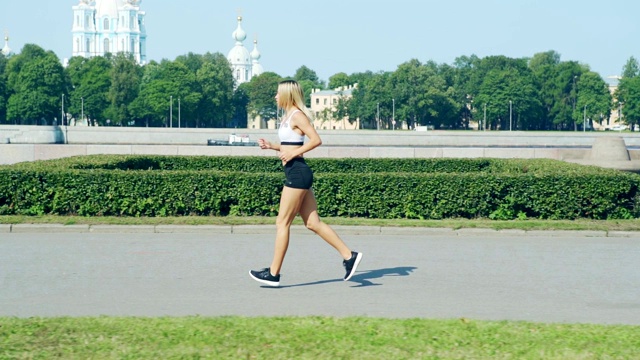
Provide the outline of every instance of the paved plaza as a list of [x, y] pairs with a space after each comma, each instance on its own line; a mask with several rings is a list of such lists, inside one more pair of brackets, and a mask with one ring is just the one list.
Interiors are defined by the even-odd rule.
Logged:
[[454, 231], [418, 229], [399, 229], [395, 231], [343, 231], [343, 238], [354, 249], [365, 253], [355, 277], [349, 282], [342, 281], [343, 271], [340, 256], [317, 236], [299, 229], [294, 232], [282, 273], [281, 288], [266, 288], [249, 278], [249, 270], [268, 266], [273, 252], [273, 226], [267, 226], [240, 233], [226, 233], [205, 228], [195, 231], [187, 226], [170, 232], [109, 231], [107, 226], [100, 232], [16, 231], [0, 233], [0, 316], [180, 316], [191, 315], [214, 316], [232, 315], [251, 316], [362, 316], [392, 318], [456, 318], [640, 325], [640, 236], [612, 237], [598, 233]]

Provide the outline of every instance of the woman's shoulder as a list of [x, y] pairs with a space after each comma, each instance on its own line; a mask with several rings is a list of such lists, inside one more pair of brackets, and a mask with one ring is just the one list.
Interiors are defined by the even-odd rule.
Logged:
[[307, 116], [302, 110], [296, 109], [292, 114], [290, 120], [294, 124], [300, 123], [300, 122], [304, 121], [309, 122], [309, 120], [307, 117]]

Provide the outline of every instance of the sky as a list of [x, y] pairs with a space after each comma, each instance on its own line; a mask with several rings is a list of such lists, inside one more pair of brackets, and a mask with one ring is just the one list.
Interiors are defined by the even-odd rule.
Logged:
[[[240, 14], [243, 18], [242, 26], [247, 34], [244, 44], [251, 52], [256, 37], [263, 67], [282, 76], [292, 76], [303, 65], [314, 71], [323, 82], [338, 72], [347, 73], [393, 71], [401, 64], [415, 58], [421, 62], [434, 61], [439, 64], [453, 64], [457, 57], [474, 55], [481, 57], [500, 55], [515, 58], [530, 57], [537, 53], [553, 50], [560, 54], [562, 61], [576, 61], [587, 65], [610, 83], [609, 76], [621, 74], [624, 65], [632, 56], [640, 60], [640, 0], [508, 0], [322, 0], [318, 1], [266, 0], [143, 0], [140, 8], [146, 12], [147, 56], [149, 60], [173, 59], [189, 52], [199, 54], [219, 52], [226, 56], [234, 45], [231, 35], [237, 25], [236, 17]], [[18, 53], [25, 44], [32, 43], [55, 52], [61, 60], [72, 56], [72, 8], [79, 0], [41, 0], [19, 1], [3, 0], [0, 4], [0, 32], [9, 34], [11, 50]]]

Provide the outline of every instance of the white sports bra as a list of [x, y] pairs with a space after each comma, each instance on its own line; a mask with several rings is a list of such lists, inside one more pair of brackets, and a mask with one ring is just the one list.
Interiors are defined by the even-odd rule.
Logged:
[[278, 132], [279, 139], [281, 145], [303, 145], [304, 141], [304, 136], [297, 133], [291, 128], [290, 124], [290, 120], [293, 115], [301, 110], [295, 110], [288, 116], [286, 120], [281, 123]]

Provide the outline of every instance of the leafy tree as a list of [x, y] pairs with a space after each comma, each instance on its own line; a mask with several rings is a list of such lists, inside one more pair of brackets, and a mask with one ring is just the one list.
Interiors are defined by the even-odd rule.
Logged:
[[132, 115], [129, 107], [138, 95], [140, 87], [142, 69], [136, 62], [131, 55], [127, 55], [120, 53], [112, 58], [111, 81], [111, 86], [109, 90], [108, 97], [110, 104], [105, 114], [107, 118], [107, 123], [114, 125], [124, 126], [129, 125]]
[[597, 73], [589, 71], [581, 75], [577, 84], [578, 92], [578, 97], [574, 117], [578, 117], [582, 113], [582, 120], [579, 122], [585, 127], [584, 121], [595, 120], [602, 124], [602, 121], [609, 118], [612, 106], [612, 98], [606, 83]]
[[628, 124], [632, 126], [636, 124], [640, 124], [640, 76], [633, 77], [620, 79], [619, 90], [621, 90], [618, 94], [620, 103], [622, 103], [622, 113], [624, 116], [624, 121]]
[[314, 71], [304, 65], [302, 66], [296, 70], [296, 72], [293, 79], [299, 82], [302, 81], [307, 80], [314, 84], [320, 84], [320, 81], [315, 71]]
[[61, 110], [62, 97], [66, 95], [67, 85], [65, 81], [64, 70], [57, 56], [51, 51], [45, 51], [36, 45], [29, 44], [24, 46], [23, 51], [18, 55], [12, 57], [7, 64], [8, 86], [10, 94], [7, 105], [7, 120], [20, 124], [48, 124], [62, 117]]
[[199, 113], [197, 117], [202, 123], [212, 127], [227, 127], [232, 124], [229, 121], [232, 117], [234, 110], [233, 95], [234, 97], [234, 81], [231, 68], [225, 56], [220, 53], [216, 53], [208, 57], [196, 74], [196, 78], [200, 88], [202, 96], [199, 106]]
[[378, 129], [392, 128], [392, 116], [393, 98], [392, 91], [391, 72], [385, 72], [375, 73], [369, 72], [354, 74], [351, 79], [357, 79], [358, 87], [353, 90], [350, 105], [350, 114], [355, 118], [359, 118], [361, 128]]
[[296, 72], [293, 79], [297, 81], [300, 85], [303, 91], [305, 99], [306, 106], [310, 108], [310, 95], [314, 89], [324, 89], [324, 83], [320, 81], [315, 71], [314, 71], [303, 65]]
[[472, 81], [479, 81], [478, 93], [475, 97], [476, 103], [483, 106], [475, 111], [482, 111], [483, 118], [485, 107], [487, 116], [487, 126], [493, 129], [510, 130], [521, 129], [526, 130], [540, 128], [538, 120], [542, 112], [542, 104], [539, 99], [536, 85], [533, 74], [527, 65], [527, 59], [513, 59], [501, 56], [483, 58], [478, 66], [479, 72], [473, 74]]
[[282, 79], [278, 74], [271, 72], [266, 72], [258, 76], [253, 77], [246, 87], [249, 100], [247, 109], [250, 117], [260, 116], [265, 121], [277, 118], [277, 105], [275, 100], [278, 84]]
[[111, 61], [105, 57], [98, 56], [87, 59], [83, 57], [74, 57], [70, 59], [66, 70], [71, 86], [70, 101], [69, 112], [79, 119], [84, 115], [92, 125], [105, 125], [106, 118], [104, 112], [109, 105], [108, 95], [111, 84]]
[[237, 89], [234, 92], [232, 101], [233, 107], [232, 124], [237, 127], [240, 128], [246, 127], [248, 118], [247, 108], [249, 103], [249, 89], [248, 91], [249, 83], [244, 83], [239, 85]]
[[6, 122], [6, 106], [8, 95], [7, 89], [6, 70], [5, 72], [7, 62], [7, 58], [0, 51], [0, 123]]
[[557, 100], [558, 91], [554, 80], [557, 67], [560, 63], [560, 54], [552, 50], [547, 52], [537, 53], [529, 60], [529, 67], [532, 71], [538, 92], [542, 107], [542, 114], [537, 128], [541, 130], [548, 130], [554, 127], [551, 117], [552, 110]]
[[640, 75], [640, 66], [637, 60], [632, 56], [632, 58], [631, 56], [623, 67], [622, 76], [622, 78], [632, 78], [637, 76]]
[[341, 87], [352, 85], [353, 85], [353, 83], [350, 78], [347, 74], [343, 72], [340, 72], [333, 75], [329, 78], [328, 88], [331, 89], [335, 89]]
[[143, 83], [138, 97], [132, 104], [131, 108], [137, 119], [143, 119], [145, 124], [153, 126], [182, 127], [182, 117], [193, 120], [202, 95], [198, 90], [195, 74], [182, 62], [163, 60], [159, 65], [155, 65], [149, 68], [149, 73], [143, 76], [147, 82]]

